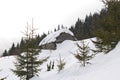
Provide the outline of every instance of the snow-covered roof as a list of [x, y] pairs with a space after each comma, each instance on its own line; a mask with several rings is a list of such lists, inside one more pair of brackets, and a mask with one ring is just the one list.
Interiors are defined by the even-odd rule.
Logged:
[[62, 29], [57, 31], [52, 33], [51, 33], [44, 38], [40, 43], [39, 46], [42, 45], [47, 44], [45, 43], [50, 43], [56, 41], [56, 38], [62, 33], [67, 33], [73, 36], [75, 35], [69, 30], [67, 29]]

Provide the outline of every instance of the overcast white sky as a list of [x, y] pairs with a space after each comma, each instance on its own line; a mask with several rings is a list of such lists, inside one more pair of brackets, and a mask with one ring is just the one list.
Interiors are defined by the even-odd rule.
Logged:
[[10, 47], [12, 42], [18, 42], [23, 35], [23, 34], [20, 32], [25, 30], [25, 28], [27, 21], [30, 25], [33, 17], [34, 19], [34, 26], [39, 29], [40, 30], [38, 30], [40, 34], [49, 30], [51, 30], [55, 28], [59, 23], [60, 25], [62, 24], [65, 26], [69, 27], [75, 23], [78, 18], [84, 19], [86, 15], [91, 13], [98, 12], [100, 11], [102, 7], [104, 7], [101, 1], [102, 0], [0, 0], [0, 50], [3, 49]]

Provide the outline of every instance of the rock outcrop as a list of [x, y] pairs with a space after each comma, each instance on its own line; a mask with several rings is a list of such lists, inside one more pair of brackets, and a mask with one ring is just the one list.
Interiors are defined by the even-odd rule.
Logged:
[[61, 43], [66, 40], [71, 40], [75, 41], [76, 39], [71, 31], [67, 29], [62, 29], [60, 30], [50, 34], [47, 36], [41, 41], [39, 46], [43, 49], [47, 49], [54, 50], [56, 49], [56, 44]]

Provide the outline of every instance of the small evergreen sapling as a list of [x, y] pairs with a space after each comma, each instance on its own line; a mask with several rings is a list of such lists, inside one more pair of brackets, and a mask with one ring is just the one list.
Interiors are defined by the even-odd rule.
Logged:
[[51, 71], [51, 69], [54, 69], [54, 60], [51, 65], [51, 60], [49, 64], [47, 64], [47, 71]]
[[54, 69], [54, 60], [52, 64], [52, 69]]
[[63, 60], [59, 54], [59, 60], [57, 60], [58, 62], [58, 66], [57, 64], [58, 70], [59, 72], [64, 69], [64, 67], [66, 63], [64, 62], [64, 58]]
[[49, 64], [47, 64], [47, 71], [50, 71], [51, 69], [51, 60]]
[[81, 41], [81, 45], [77, 44], [79, 43], [76, 44], [78, 48], [77, 54], [74, 54], [75, 58], [79, 60], [80, 64], [81, 62], [84, 67], [85, 67], [86, 63], [87, 64], [91, 62], [88, 62], [91, 58], [92, 60], [93, 54], [90, 55], [89, 53], [90, 51], [90, 47], [89, 49], [88, 44], [86, 45], [84, 41]]

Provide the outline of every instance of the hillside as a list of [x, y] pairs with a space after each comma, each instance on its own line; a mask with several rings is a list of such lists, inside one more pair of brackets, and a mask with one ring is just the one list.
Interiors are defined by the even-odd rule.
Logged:
[[[80, 42], [78, 41], [73, 41], [67, 40], [60, 44], [57, 44], [57, 49], [55, 50], [42, 50], [42, 51], [39, 56], [40, 59], [45, 57], [50, 56], [50, 57], [47, 62], [44, 63], [41, 67], [42, 71], [40, 73], [39, 71], [39, 76], [36, 76], [31, 79], [32, 80], [120, 80], [120, 75], [119, 77], [120, 72], [119, 68], [120, 66], [119, 61], [120, 63], [120, 53], [119, 55], [120, 49], [120, 43], [117, 45], [115, 49], [110, 52], [106, 55], [105, 55], [101, 53], [97, 55], [91, 61], [90, 60], [91, 64], [89, 64], [85, 67], [83, 67], [79, 64], [77, 59], [70, 53], [72, 53], [76, 52], [77, 48], [78, 47], [74, 44], [77, 42]], [[7, 78], [6, 80], [20, 80], [9, 70], [14, 68], [14, 64], [13, 64], [16, 60], [15, 61], [15, 56], [11, 56], [9, 57], [4, 57], [0, 58], [0, 67], [1, 71], [0, 74], [0, 78], [4, 77], [8, 77]], [[59, 54], [60, 56], [61, 54], [62, 60], [63, 58], [66, 63], [65, 68], [61, 71], [59, 73], [56, 65], [58, 64], [57, 60], [59, 59]], [[55, 66], [54, 70], [52, 70], [48, 72], [46, 71], [47, 69], [47, 65], [50, 61], [54, 61], [55, 62]], [[89, 47], [93, 49], [95, 48], [90, 39], [87, 39], [86, 42], [87, 44], [89, 41]]]

